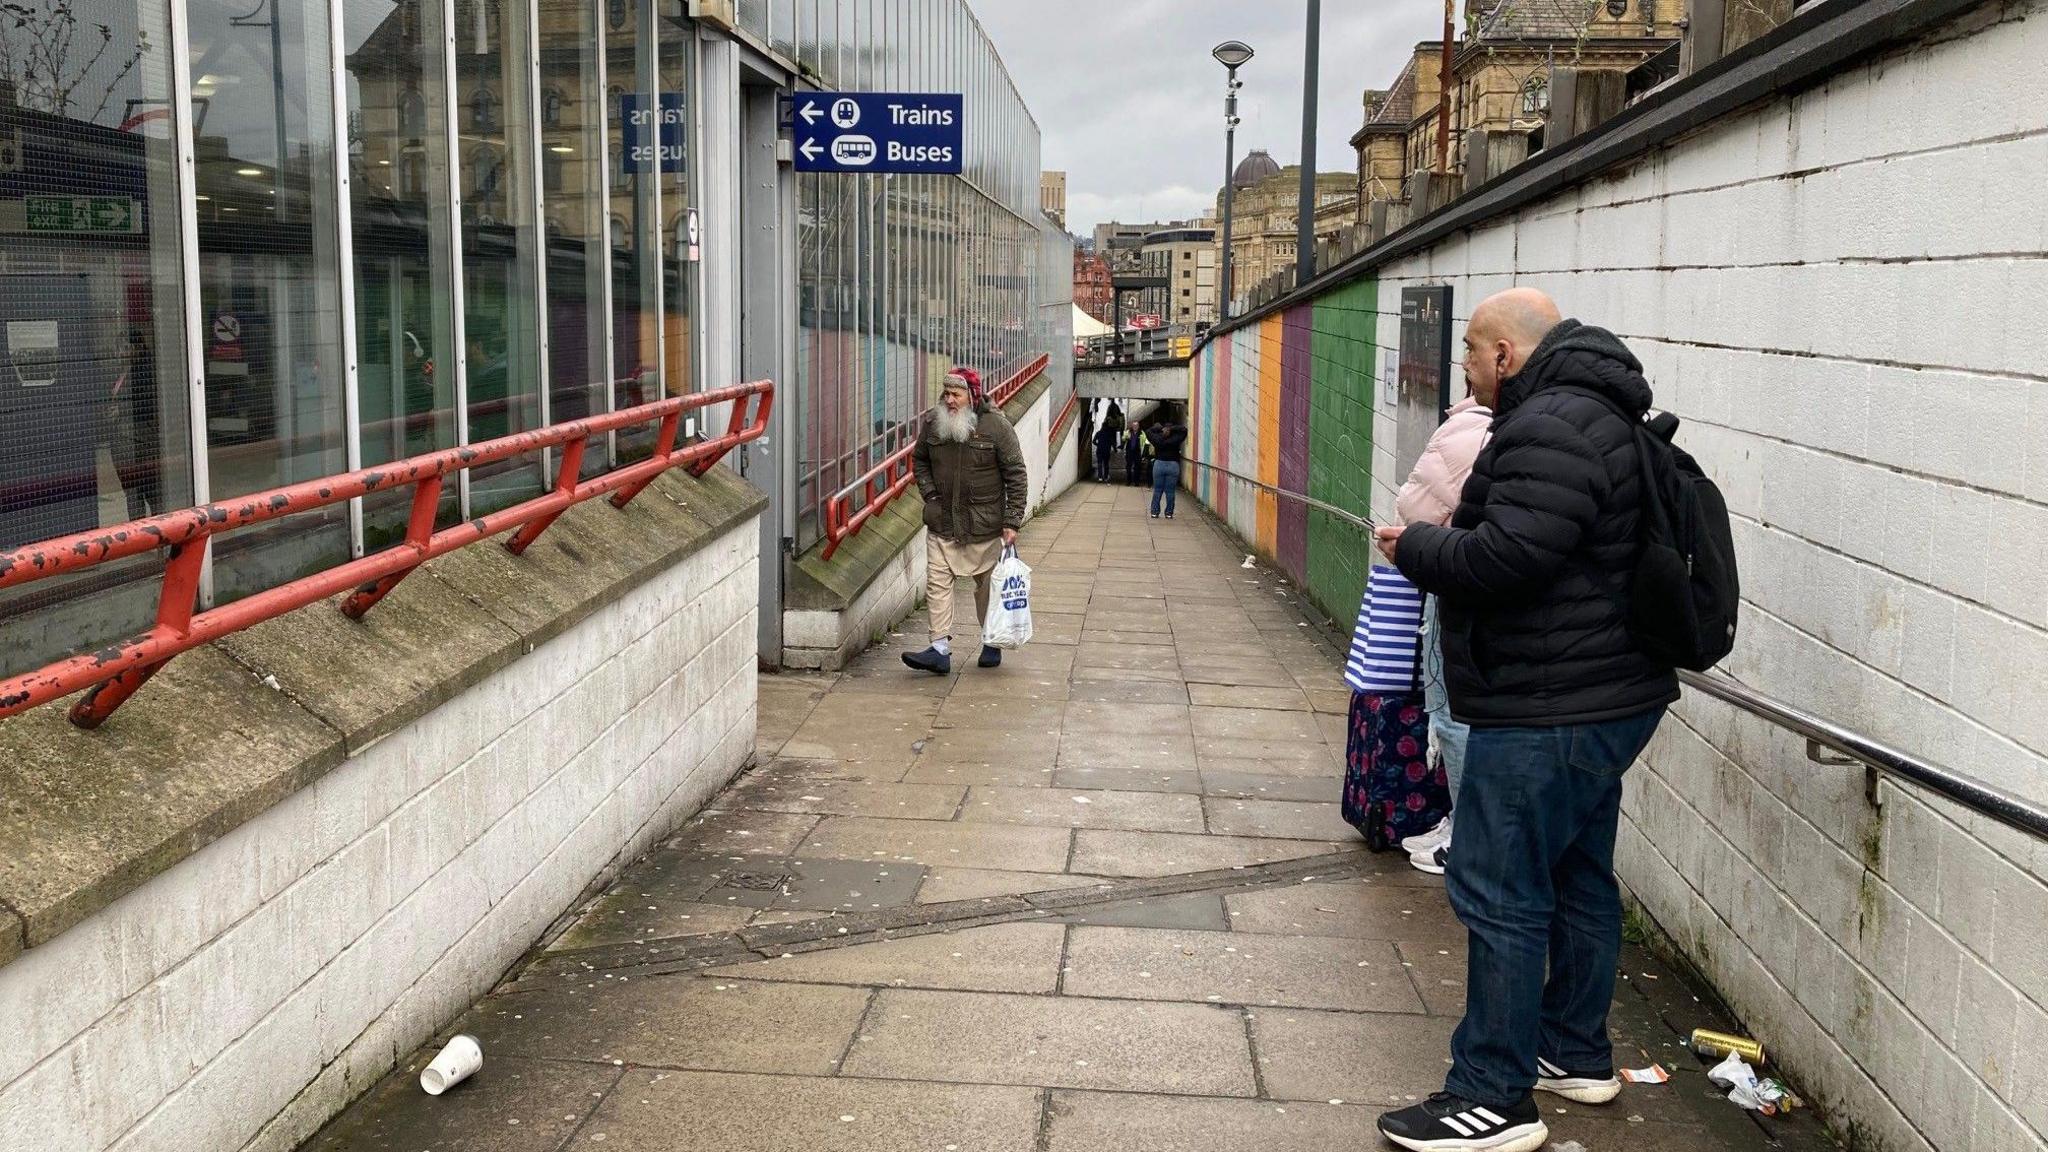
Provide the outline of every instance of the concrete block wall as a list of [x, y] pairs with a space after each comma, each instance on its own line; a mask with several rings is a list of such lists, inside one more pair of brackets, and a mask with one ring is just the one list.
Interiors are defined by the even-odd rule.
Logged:
[[593, 883], [667, 834], [746, 764], [754, 738], [758, 529], [750, 517], [695, 553], [151, 880], [0, 971], [0, 1147], [15, 1152], [290, 1150], [484, 992]]
[[[1770, 695], [2040, 803], [2048, 796], [2048, 431], [2048, 381], [2041, 366], [2041, 300], [2048, 295], [2048, 73], [2048, 0], [1982, 4], [1918, 43], [1842, 70], [1827, 82], [1711, 122], [1642, 159], [1377, 269], [1378, 347], [1399, 348], [1401, 288], [1446, 283], [1454, 287], [1454, 348], [1476, 301], [1518, 283], [1549, 290], [1570, 315], [1615, 329], [1643, 360], [1660, 405], [1682, 416], [1681, 441], [1724, 487], [1733, 513], [1746, 595], [1738, 648], [1723, 670]], [[2048, 847], [1908, 786], [1879, 785], [1872, 803], [1861, 770], [1809, 762], [1802, 741], [1748, 715], [1689, 694], [1630, 776], [1617, 869], [1639, 903], [1690, 956], [1856, 1149], [1998, 1150], [2048, 1147], [2048, 908]], [[1371, 499], [1376, 519], [1392, 516], [1396, 414], [1373, 412]], [[1234, 394], [1261, 336], [1257, 322], [1232, 332]], [[1257, 403], [1232, 415], [1231, 444], [1257, 438]]]

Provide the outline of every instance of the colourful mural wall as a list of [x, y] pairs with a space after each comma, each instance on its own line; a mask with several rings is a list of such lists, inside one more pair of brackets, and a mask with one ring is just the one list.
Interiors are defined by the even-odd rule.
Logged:
[[[1305, 494], [1365, 518], [1370, 512], [1374, 380], [1380, 353], [1376, 341], [1378, 288], [1375, 281], [1360, 281], [1333, 290], [1315, 300], [1209, 341], [1191, 364], [1191, 457], [1274, 487]], [[1370, 563], [1370, 545], [1358, 528], [1343, 520], [1197, 466], [1186, 481], [1192, 493], [1262, 555], [1278, 564], [1330, 617], [1347, 623], [1355, 612]]]

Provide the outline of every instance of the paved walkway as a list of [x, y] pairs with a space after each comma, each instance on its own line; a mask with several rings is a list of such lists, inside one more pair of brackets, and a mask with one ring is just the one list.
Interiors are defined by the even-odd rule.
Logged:
[[[1147, 520], [1138, 491], [1083, 486], [1030, 525], [1022, 549], [1033, 566], [1037, 637], [995, 672], [966, 667], [944, 680], [904, 670], [896, 651], [922, 642], [921, 619], [840, 675], [763, 677], [758, 767], [622, 880], [453, 1029], [477, 1034], [489, 1061], [480, 1077], [435, 1100], [418, 1091], [416, 1057], [311, 1143], [315, 1149], [645, 1152], [843, 1149], [948, 1152], [1317, 1152], [1378, 1147], [1375, 1113], [1439, 1088], [1463, 996], [1463, 935], [1436, 882], [1392, 856], [1370, 856], [1336, 812], [1345, 702], [1339, 653], [1301, 616], [1294, 590], [1267, 569], [1243, 569], [1241, 548], [1189, 502], [1175, 522]], [[1813, 1124], [1756, 1120], [1712, 1094], [1676, 1030], [1718, 1023], [1671, 974], [1631, 947], [1614, 1023], [1626, 1065], [1663, 1061], [1679, 1073], [1669, 1086], [1633, 1087], [1604, 1110], [1545, 1103], [1557, 1147], [1695, 1151], [1818, 1144]]]

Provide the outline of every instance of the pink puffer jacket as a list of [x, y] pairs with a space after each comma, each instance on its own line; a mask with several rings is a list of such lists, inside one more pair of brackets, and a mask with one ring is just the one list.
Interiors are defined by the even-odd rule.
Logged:
[[1397, 497], [1396, 512], [1402, 524], [1424, 523], [1447, 524], [1457, 506], [1463, 487], [1472, 470], [1475, 459], [1487, 440], [1493, 413], [1469, 395], [1450, 408], [1447, 418], [1432, 436]]

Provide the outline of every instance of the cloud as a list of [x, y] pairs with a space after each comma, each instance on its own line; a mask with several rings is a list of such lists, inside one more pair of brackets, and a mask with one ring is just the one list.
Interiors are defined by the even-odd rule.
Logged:
[[[1216, 42], [1244, 39], [1258, 54], [1242, 71], [1237, 155], [1263, 148], [1285, 165], [1299, 157], [1305, 6], [1303, 0], [969, 0], [1041, 128], [1043, 167], [1068, 171], [1069, 228], [1084, 235], [1100, 221], [1189, 217], [1213, 203], [1224, 173], [1224, 70], [1208, 54]], [[1353, 171], [1357, 161], [1347, 141], [1362, 120], [1361, 92], [1389, 83], [1416, 42], [1439, 34], [1442, 8], [1435, 0], [1324, 0], [1321, 32], [1317, 160], [1321, 171]]]

